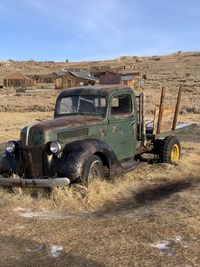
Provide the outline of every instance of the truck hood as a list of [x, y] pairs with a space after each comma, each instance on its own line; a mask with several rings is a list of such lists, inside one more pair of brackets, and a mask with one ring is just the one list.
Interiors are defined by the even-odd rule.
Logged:
[[[70, 132], [71, 129], [72, 131], [71, 138], [73, 138], [73, 130], [76, 130], [75, 129], [80, 132], [81, 137], [81, 133], [80, 129], [87, 128], [87, 126], [98, 125], [103, 123], [103, 121], [100, 117], [84, 116], [67, 116], [65, 117], [61, 117], [50, 120], [44, 121], [43, 122], [28, 126], [22, 129], [21, 134], [21, 139], [23, 146], [37, 146], [42, 145], [48, 142], [48, 141], [52, 141], [57, 140], [59, 133], [66, 132]], [[66, 136], [65, 138], [70, 138]]]
[[35, 128], [40, 129], [44, 131], [48, 131], [53, 129], [53, 130], [65, 128], [65, 129], [68, 128], [68, 129], [81, 126], [88, 126], [92, 125], [101, 124], [103, 123], [103, 121], [100, 117], [84, 116], [71, 116], [67, 117], [61, 117], [50, 120], [45, 121], [32, 126], [32, 128]]

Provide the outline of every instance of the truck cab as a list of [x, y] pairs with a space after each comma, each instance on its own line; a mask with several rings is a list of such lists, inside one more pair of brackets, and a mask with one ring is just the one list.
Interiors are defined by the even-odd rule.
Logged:
[[[136, 110], [135, 95], [133, 90], [129, 88], [113, 87], [100, 87], [75, 89], [65, 91], [61, 93], [57, 100], [54, 117], [56, 119], [62, 117], [70, 119], [73, 118], [74, 122], [78, 119], [84, 120], [84, 125], [79, 128], [81, 135], [81, 129], [88, 133], [85, 136], [99, 139], [108, 144], [117, 156], [119, 160], [125, 159], [133, 156], [135, 152], [136, 136], [136, 131], [137, 115]], [[96, 121], [96, 125], [90, 124], [90, 120]], [[76, 139], [76, 136], [71, 137]], [[87, 126], [88, 122], [90, 126]]]

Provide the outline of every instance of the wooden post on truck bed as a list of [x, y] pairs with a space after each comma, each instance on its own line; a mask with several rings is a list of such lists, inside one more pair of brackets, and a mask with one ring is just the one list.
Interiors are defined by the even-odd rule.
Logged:
[[143, 105], [142, 100], [143, 102], [142, 95], [141, 93], [139, 96], [139, 140], [143, 139], [142, 138], [142, 131], [143, 133], [142, 128], [142, 123], [143, 117], [142, 119], [143, 110], [142, 112]]
[[142, 107], [142, 143], [145, 147], [146, 145], [146, 131], [145, 116], [146, 115], [145, 112], [146, 112], [145, 107], [145, 96], [144, 92], [141, 93]]
[[154, 109], [154, 113], [153, 126], [153, 135], [157, 134], [156, 133], [156, 129], [157, 131], [156, 127], [156, 123], [157, 113], [157, 108]]
[[182, 86], [180, 86], [179, 89], [177, 100], [175, 111], [174, 116], [172, 128], [172, 130], [175, 130], [176, 128], [178, 115], [179, 113], [180, 104], [182, 92]]
[[162, 119], [164, 108], [164, 103], [166, 91], [165, 87], [163, 85], [162, 89], [160, 101], [159, 112], [158, 118], [157, 129], [157, 134], [160, 134], [161, 126]]

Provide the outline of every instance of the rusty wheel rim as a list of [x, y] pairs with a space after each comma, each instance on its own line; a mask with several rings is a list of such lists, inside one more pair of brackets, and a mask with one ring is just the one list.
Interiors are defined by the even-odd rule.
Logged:
[[100, 180], [102, 179], [101, 174], [101, 172], [100, 167], [101, 169], [100, 162], [97, 160], [96, 160], [91, 164], [88, 176], [88, 182], [89, 182], [95, 179], [96, 180]]

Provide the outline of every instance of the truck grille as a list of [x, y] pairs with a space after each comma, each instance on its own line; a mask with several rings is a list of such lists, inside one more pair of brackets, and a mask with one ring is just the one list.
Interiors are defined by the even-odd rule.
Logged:
[[25, 177], [28, 178], [35, 178], [43, 176], [43, 151], [42, 147], [38, 147], [36, 148], [21, 148], [21, 155], [22, 167], [24, 174]]

